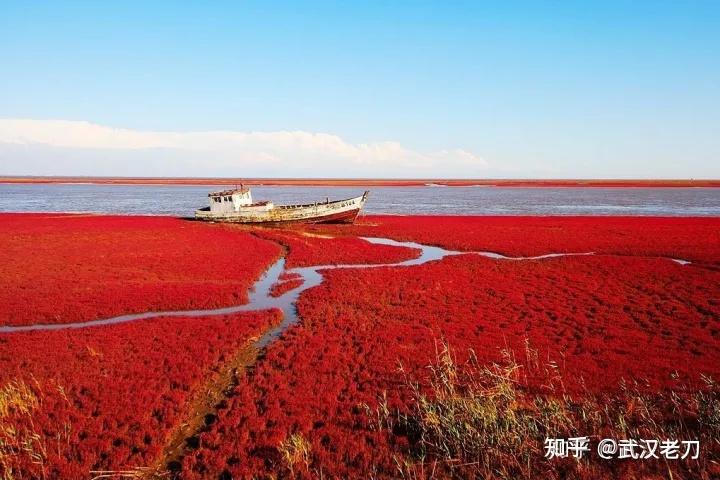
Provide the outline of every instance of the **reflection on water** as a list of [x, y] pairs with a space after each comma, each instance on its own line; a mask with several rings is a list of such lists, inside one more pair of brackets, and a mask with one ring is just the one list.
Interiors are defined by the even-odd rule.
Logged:
[[[347, 198], [359, 195], [366, 189], [372, 193], [364, 210], [368, 213], [411, 214], [546, 215], [660, 215], [683, 216], [720, 216], [720, 188], [529, 188], [505, 187], [320, 187], [252, 186], [254, 200], [271, 199], [277, 204], [288, 203], [309, 203], [327, 198]], [[61, 211], [192, 216], [196, 208], [208, 205], [207, 192], [225, 187], [204, 186], [84, 185], [66, 185], [0, 184], [0, 212]]]

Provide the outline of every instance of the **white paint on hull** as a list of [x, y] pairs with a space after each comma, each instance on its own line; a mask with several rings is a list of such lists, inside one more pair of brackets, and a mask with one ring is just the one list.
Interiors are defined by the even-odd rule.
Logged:
[[209, 208], [197, 210], [194, 217], [201, 220], [222, 222], [251, 223], [320, 222], [339, 221], [352, 222], [364, 206], [369, 192], [366, 191], [362, 196], [342, 200], [319, 202], [301, 205], [274, 205], [270, 202], [241, 206], [229, 211], [213, 211]]

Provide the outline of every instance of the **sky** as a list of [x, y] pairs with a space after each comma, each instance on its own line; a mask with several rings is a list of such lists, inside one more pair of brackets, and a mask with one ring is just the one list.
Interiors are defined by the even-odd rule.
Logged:
[[86, 1], [20, 2], [0, 0], [0, 175], [220, 176], [247, 177], [499, 178], [720, 178], [720, 1], [649, 1], [371, 2], [195, 2]]

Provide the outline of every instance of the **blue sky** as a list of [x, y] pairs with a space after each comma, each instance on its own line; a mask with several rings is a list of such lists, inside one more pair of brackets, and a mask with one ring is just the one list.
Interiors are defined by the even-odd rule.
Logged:
[[[719, 178], [720, 172], [720, 1], [580, 2], [208, 2], [0, 2], [0, 170], [0, 174], [34, 174], [340, 176]], [[221, 139], [207, 132], [227, 132]]]

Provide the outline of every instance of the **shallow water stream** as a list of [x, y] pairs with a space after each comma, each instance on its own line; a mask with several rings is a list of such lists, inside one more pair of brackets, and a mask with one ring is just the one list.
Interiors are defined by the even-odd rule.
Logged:
[[[277, 308], [283, 312], [283, 319], [281, 323], [267, 332], [256, 341], [254, 346], [260, 350], [276, 339], [290, 326], [299, 320], [295, 304], [303, 292], [322, 283], [323, 279], [322, 271], [331, 269], [397, 267], [420, 265], [454, 255], [480, 255], [493, 259], [513, 261], [543, 259], [567, 256], [580, 256], [593, 255], [593, 252], [577, 253], [554, 253], [529, 257], [510, 257], [492, 252], [466, 252], [449, 250], [439, 247], [412, 242], [398, 241], [386, 238], [360, 237], [371, 243], [416, 249], [421, 252], [418, 257], [400, 262], [381, 264], [347, 264], [310, 266], [290, 269], [286, 272], [298, 274], [303, 281], [302, 285], [277, 297], [270, 296], [271, 289], [285, 269], [285, 258], [282, 257], [270, 266], [249, 292], [248, 304], [212, 309], [163, 311], [127, 314], [104, 319], [60, 324], [44, 324], [13, 326], [0, 326], [0, 333], [86, 328], [163, 317], [199, 317], [231, 314], [240, 312], [255, 311]], [[683, 260], [669, 259], [684, 264], [690, 263]]]

